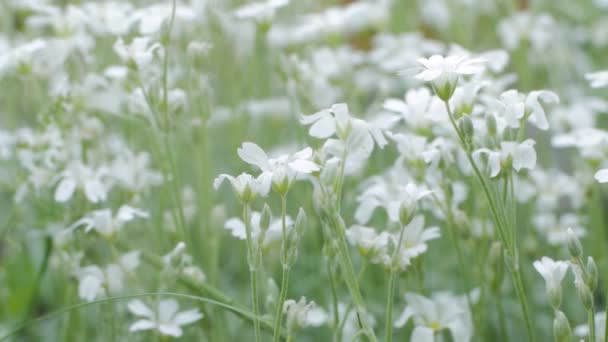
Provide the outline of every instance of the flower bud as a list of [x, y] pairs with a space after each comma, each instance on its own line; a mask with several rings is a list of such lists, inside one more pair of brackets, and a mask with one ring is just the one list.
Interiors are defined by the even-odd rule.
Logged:
[[294, 224], [295, 231], [298, 236], [302, 236], [306, 227], [308, 223], [307, 220], [307, 216], [305, 212], [301, 207], [296, 218], [295, 225]]
[[593, 308], [593, 297], [591, 292], [589, 288], [586, 284], [581, 282], [582, 283], [576, 283], [575, 285], [577, 293], [583, 305], [586, 309], [587, 310], [592, 310]]
[[408, 225], [412, 220], [416, 211], [417, 207], [416, 201], [414, 200], [407, 200], [402, 202], [399, 208], [399, 220], [402, 225]]
[[[260, 228], [262, 232], [266, 232], [269, 229], [272, 218], [272, 213], [270, 208], [268, 204], [264, 204], [260, 219]], [[259, 234], [262, 235], [266, 235], [264, 234]]]
[[555, 313], [555, 317], [553, 323], [553, 331], [556, 342], [567, 342], [571, 341], [571, 329], [567, 318], [562, 311], [556, 310]]
[[581, 244], [579, 240], [576, 236], [571, 228], [567, 228], [567, 245], [570, 253], [573, 258], [579, 258], [581, 257], [583, 252]]
[[591, 256], [589, 256], [587, 262], [586, 270], [588, 275], [587, 284], [589, 287], [591, 291], [593, 291], [597, 288], [598, 282], [598, 271], [597, 266], [594, 260]]
[[558, 310], [561, 304], [562, 296], [562, 290], [561, 285], [558, 284], [558, 286], [552, 286], [547, 288], [547, 294], [549, 301], [549, 302], [553, 309]]
[[471, 148], [474, 134], [474, 128], [473, 123], [469, 115], [465, 115], [460, 119], [459, 124], [459, 128], [468, 148]]
[[441, 100], [445, 102], [449, 101], [454, 93], [457, 86], [458, 80], [457, 78], [453, 78], [449, 77], [445, 78], [446, 77], [438, 79], [440, 80], [433, 81], [433, 88], [436, 94]]

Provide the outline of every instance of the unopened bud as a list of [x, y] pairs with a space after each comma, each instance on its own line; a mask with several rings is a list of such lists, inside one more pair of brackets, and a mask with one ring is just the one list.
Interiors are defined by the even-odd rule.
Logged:
[[402, 225], [407, 225], [411, 222], [413, 218], [417, 208], [416, 201], [414, 200], [407, 200], [402, 202], [399, 208], [399, 220]]
[[553, 331], [556, 342], [571, 342], [571, 329], [567, 318], [562, 311], [556, 310], [555, 313], [555, 317], [553, 323]]
[[567, 230], [567, 245], [570, 253], [573, 258], [579, 258], [581, 257], [583, 252], [581, 244], [578, 238], [570, 227]]
[[593, 308], [593, 299], [592, 294], [588, 286], [584, 283], [577, 283], [575, 287], [578, 295], [584, 307], [588, 310], [592, 310]]
[[[272, 213], [270, 208], [268, 204], [264, 204], [260, 219], [260, 228], [262, 232], [266, 232], [269, 229], [272, 218]], [[261, 234], [259, 235], [263, 235], [265, 234]]]
[[549, 301], [550, 305], [556, 310], [558, 310], [561, 304], [562, 296], [562, 290], [561, 285], [558, 284], [557, 286], [552, 286], [547, 288], [547, 294]]
[[302, 208], [300, 208], [297, 216], [296, 219], [294, 227], [295, 227], [295, 231], [298, 236], [302, 235], [308, 223], [307, 220], [308, 222], [307, 216], [305, 212]]
[[591, 291], [593, 291], [597, 288], [598, 282], [598, 271], [597, 266], [594, 260], [591, 256], [589, 256], [587, 262], [586, 270], [588, 275], [587, 284], [589, 287]]
[[474, 128], [472, 120], [469, 115], [465, 115], [460, 119], [459, 126], [461, 127], [459, 127], [461, 131], [465, 138], [466, 139], [471, 139], [471, 141], [474, 134]]

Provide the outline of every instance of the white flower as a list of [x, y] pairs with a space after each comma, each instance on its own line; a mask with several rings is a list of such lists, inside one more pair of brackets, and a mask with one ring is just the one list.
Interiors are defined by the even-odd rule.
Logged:
[[456, 87], [459, 77], [465, 75], [472, 75], [480, 73], [484, 68], [485, 60], [480, 58], [470, 58], [465, 55], [453, 55], [446, 57], [439, 55], [434, 55], [429, 58], [420, 58], [416, 61], [422, 66], [423, 70], [413, 77], [426, 82], [431, 82], [438, 96], [445, 101], [451, 97]]
[[462, 342], [467, 342], [471, 340], [473, 333], [473, 326], [470, 309], [467, 302], [466, 296], [455, 296], [448, 293], [437, 293], [431, 299], [418, 294], [412, 293], [408, 293], [404, 296], [408, 304], [399, 318], [394, 323], [395, 327], [400, 328], [404, 326], [412, 318], [414, 319], [415, 327], [410, 338], [411, 342], [441, 341], [440, 338], [435, 339], [435, 334], [440, 332], [445, 329], [449, 330], [452, 336], [452, 340]]
[[143, 330], [157, 330], [160, 334], [175, 337], [181, 337], [183, 332], [181, 326], [193, 323], [203, 318], [203, 314], [197, 309], [193, 309], [181, 312], [178, 312], [179, 308], [179, 304], [174, 299], [160, 300], [156, 312], [151, 309], [141, 301], [136, 299], [129, 302], [128, 307], [129, 311], [135, 315], [143, 318], [130, 325], [129, 331], [133, 332]]
[[[548, 243], [552, 245], [560, 245], [565, 246], [568, 240], [568, 228], [571, 228], [577, 238], [580, 238], [586, 235], [586, 231], [581, 225], [580, 220], [578, 215], [570, 213], [563, 214], [558, 217], [552, 212], [548, 213], [540, 213], [533, 218], [534, 223], [539, 232], [543, 234], [547, 239]], [[559, 183], [553, 183], [554, 186]]]
[[380, 264], [386, 264], [390, 263], [390, 257], [388, 253], [389, 240], [391, 239], [391, 235], [387, 232], [377, 233], [375, 229], [365, 226], [355, 225], [346, 230], [346, 236], [350, 244], [356, 246], [358, 249], [360, 254], [365, 257], [369, 257], [373, 263]]
[[114, 51], [121, 59], [124, 63], [128, 64], [132, 63], [140, 69], [145, 67], [150, 64], [154, 56], [154, 52], [161, 47], [160, 44], [156, 43], [150, 44], [150, 37], [137, 37], [132, 40], [130, 44], [126, 45], [124, 41], [120, 38], [116, 41], [113, 47]]
[[286, 154], [275, 158], [269, 158], [262, 148], [256, 144], [249, 142], [245, 142], [237, 151], [240, 158], [244, 161], [259, 168], [262, 172], [259, 178], [271, 180], [276, 189], [282, 189], [286, 186], [288, 189], [298, 173], [309, 174], [320, 170], [319, 166], [311, 160], [313, 153], [312, 149], [308, 147], [291, 155]]
[[316, 327], [322, 325], [327, 321], [328, 317], [327, 313], [323, 310], [317, 310], [315, 303], [312, 301], [307, 303], [305, 297], [301, 297], [299, 301], [296, 301], [292, 299], [286, 300], [283, 307], [283, 313], [287, 316], [286, 325], [288, 327], [305, 327], [312, 326]]
[[520, 127], [520, 121], [528, 119], [541, 130], [548, 130], [549, 124], [545, 112], [539, 101], [540, 98], [546, 103], [559, 103], [559, 97], [553, 92], [545, 90], [532, 91], [527, 95], [520, 93], [516, 90], [507, 90], [500, 95], [500, 103], [503, 109], [503, 114], [507, 124], [511, 127], [516, 128]]
[[534, 268], [539, 272], [544, 279], [546, 284], [547, 290], [550, 294], [552, 290], [561, 289], [561, 283], [568, 269], [568, 263], [563, 261], [555, 261], [550, 258], [546, 257], [542, 257], [540, 261], [536, 260], [533, 264]]
[[592, 88], [600, 88], [607, 87], [608, 85], [608, 70], [603, 70], [605, 71], [602, 71], [590, 73], [585, 74], [585, 79], [589, 81]]
[[[594, 315], [595, 325], [596, 337], [594, 342], [604, 342], [604, 336], [603, 332], [605, 331], [606, 317], [606, 312], [599, 312]], [[588, 324], [578, 325], [574, 330], [574, 334], [582, 339], [587, 337], [589, 334], [589, 328]]]
[[75, 190], [79, 188], [83, 190], [86, 197], [91, 203], [96, 203], [105, 201], [107, 197], [108, 186], [103, 179], [107, 172], [105, 168], [95, 170], [83, 164], [82, 162], [77, 161], [69, 164], [63, 172], [58, 175], [58, 178], [61, 179], [55, 191], [54, 197], [57, 202], [63, 203], [69, 201], [73, 196]]
[[80, 298], [86, 301], [90, 302], [96, 299], [104, 296], [108, 293], [115, 294], [122, 290], [124, 286], [124, 279], [125, 275], [133, 271], [139, 266], [140, 262], [139, 257], [141, 252], [137, 251], [132, 251], [121, 256], [118, 263], [109, 264], [103, 269], [96, 265], [92, 265], [77, 269], [74, 273], [79, 280], [78, 293]]
[[243, 173], [236, 177], [226, 174], [221, 174], [215, 178], [213, 185], [216, 191], [226, 178], [229, 181], [235, 194], [240, 201], [248, 203], [249, 202], [259, 195], [266, 196], [270, 189], [270, 178], [261, 176], [254, 178], [251, 174]]
[[443, 103], [436, 97], [432, 95], [428, 88], [422, 87], [415, 89], [410, 89], [405, 93], [404, 100], [391, 98], [387, 99], [383, 104], [383, 108], [389, 111], [401, 114], [406, 123], [414, 128], [431, 128], [435, 123], [440, 122], [445, 118], [445, 111]]
[[254, 19], [259, 22], [268, 21], [272, 20], [277, 10], [282, 7], [287, 6], [290, 0], [268, 0], [264, 2], [253, 2], [242, 6], [237, 9], [234, 14], [237, 18], [244, 19]]
[[371, 218], [375, 210], [380, 207], [385, 209], [389, 217], [392, 222], [399, 222], [400, 218], [400, 210], [404, 207], [413, 211], [418, 201], [432, 193], [433, 192], [414, 183], [410, 182], [404, 185], [402, 179], [398, 178], [404, 176], [397, 174], [388, 174], [393, 177], [387, 180], [377, 177], [371, 179], [372, 183], [367, 186], [362, 194], [356, 199], [360, 204], [356, 210], [355, 217], [359, 223], [367, 223]]
[[[428, 248], [426, 242], [440, 237], [440, 232], [438, 227], [433, 227], [425, 228], [425, 221], [424, 216], [420, 215], [412, 220], [404, 229], [402, 244], [399, 255], [397, 257], [399, 269], [404, 269], [409, 265], [411, 260], [426, 252]], [[398, 234], [393, 234], [392, 239], [396, 245], [398, 242]]]
[[483, 148], [474, 152], [474, 155], [477, 159], [481, 153], [488, 153], [488, 162], [490, 170], [490, 176], [495, 177], [499, 175], [500, 171], [511, 167], [518, 172], [522, 169], [527, 169], [531, 170], [535, 167], [537, 158], [534, 146], [535, 142], [531, 139], [527, 139], [521, 143], [513, 142], [501, 142], [501, 149], [498, 151], [493, 151]]
[[[280, 218], [271, 220], [268, 230], [264, 234], [262, 242], [264, 247], [270, 246], [273, 242], [282, 240], [282, 222]], [[246, 240], [246, 228], [244, 223], [240, 218], [234, 217], [227, 220], [224, 225], [225, 228], [231, 231], [231, 235], [241, 240]], [[258, 236], [263, 232], [260, 225], [261, 216], [261, 212], [251, 212], [251, 221], [250, 225], [252, 238], [257, 239], [262, 237]], [[288, 232], [293, 226], [293, 220], [288, 215], [286, 218], [286, 228]]]
[[594, 178], [600, 183], [607, 183], [608, 181], [608, 168], [604, 169], [601, 169], [595, 173]]
[[146, 211], [128, 206], [129, 205], [123, 205], [118, 210], [115, 216], [112, 215], [112, 209], [106, 209], [96, 210], [74, 223], [69, 229], [75, 229], [83, 225], [86, 233], [90, 232], [92, 230], [96, 231], [101, 235], [107, 237], [111, 237], [123, 227], [126, 223], [135, 219], [136, 218], [146, 218], [150, 216]]

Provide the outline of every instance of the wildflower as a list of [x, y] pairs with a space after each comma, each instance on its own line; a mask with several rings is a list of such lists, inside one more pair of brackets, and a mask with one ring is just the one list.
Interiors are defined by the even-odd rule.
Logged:
[[478, 58], [470, 58], [465, 55], [454, 55], [446, 57], [439, 55], [434, 55], [429, 58], [421, 58], [417, 60], [423, 70], [413, 77], [417, 79], [431, 83], [437, 95], [444, 101], [448, 101], [452, 96], [456, 88], [459, 78], [464, 75], [472, 75], [483, 72], [485, 60]]
[[444, 105], [438, 98], [432, 95], [428, 88], [422, 86], [421, 88], [408, 90], [404, 96], [404, 100], [391, 98], [386, 100], [383, 105], [383, 108], [389, 111], [398, 113], [402, 116], [406, 123], [415, 129], [422, 128], [428, 128], [441, 121], [444, 117]]
[[161, 47], [160, 44], [156, 43], [150, 44], [150, 37], [137, 37], [132, 40], [130, 44], [127, 46], [121, 37], [115, 43], [113, 47], [115, 52], [122, 60], [126, 64], [137, 69], [142, 69], [149, 65], [153, 58], [155, 51]]
[[602, 71], [590, 73], [585, 74], [585, 79], [589, 81], [592, 88], [600, 88], [607, 87], [608, 85], [608, 70], [603, 70], [605, 71]]
[[283, 313], [287, 316], [286, 325], [290, 331], [291, 329], [312, 326], [319, 326], [323, 324], [327, 321], [327, 314], [321, 310], [315, 310], [317, 305], [312, 301], [307, 303], [305, 297], [301, 297], [299, 301], [291, 299], [285, 301], [283, 307]]
[[399, 184], [388, 184], [380, 181], [366, 188], [365, 191], [356, 199], [360, 204], [356, 211], [355, 216], [360, 223], [368, 222], [376, 208], [381, 207], [385, 209], [391, 221], [395, 222], [399, 222], [403, 217], [404, 210], [408, 211], [410, 218], [414, 212], [418, 201], [432, 193], [427, 189], [410, 182], [405, 185]]
[[500, 96], [500, 103], [503, 109], [503, 115], [507, 123], [511, 127], [516, 128], [520, 128], [520, 123], [528, 119], [541, 130], [548, 130], [549, 124], [545, 112], [539, 100], [542, 100], [546, 103], [559, 103], [559, 97], [553, 92], [545, 90], [532, 91], [528, 95], [522, 94], [515, 90], [510, 90], [503, 92]]
[[89, 302], [109, 294], [115, 294], [122, 290], [124, 286], [124, 281], [125, 275], [134, 271], [140, 265], [139, 255], [139, 251], [135, 251], [124, 254], [120, 257], [118, 263], [112, 263], [103, 268], [96, 265], [91, 265], [81, 268], [76, 269], [74, 273], [79, 280], [78, 293], [80, 298]]
[[604, 169], [601, 169], [596, 172], [594, 176], [595, 179], [600, 183], [607, 183], [608, 181], [608, 168]]
[[[261, 240], [264, 247], [271, 245], [274, 242], [282, 239], [282, 221], [280, 218], [272, 220], [265, 231], [263, 226], [262, 228], [261, 221], [262, 216], [260, 212], [254, 212], [251, 213], [250, 229], [251, 228], [252, 239]], [[234, 217], [229, 219], [225, 222], [224, 227], [230, 231], [233, 236], [241, 240], [246, 240], [246, 231], [244, 222], [240, 218]], [[294, 223], [290, 216], [286, 216], [286, 227], [288, 231], [292, 228]]]
[[311, 160], [313, 153], [312, 149], [308, 147], [291, 155], [282, 155], [276, 158], [269, 158], [265, 152], [257, 145], [246, 141], [237, 151], [238, 155], [244, 161], [259, 168], [262, 172], [259, 178], [270, 180], [275, 189], [280, 193], [284, 193], [288, 190], [298, 173], [309, 174], [320, 170], [319, 166]]
[[234, 14], [237, 18], [244, 19], [254, 19], [259, 22], [267, 22], [271, 20], [274, 16], [276, 12], [279, 8], [283, 7], [289, 4], [289, 0], [268, 0], [264, 2], [255, 2], [247, 4], [237, 9]]
[[251, 174], [243, 173], [236, 177], [226, 174], [221, 174], [215, 178], [213, 185], [216, 191], [226, 178], [229, 181], [237, 198], [244, 203], [250, 203], [257, 195], [266, 196], [269, 192], [271, 183], [270, 178], [260, 175], [258, 178], [254, 178]]
[[394, 324], [397, 328], [403, 327], [412, 318], [414, 319], [415, 327], [410, 339], [411, 342], [420, 341], [430, 341], [441, 340], [435, 338], [435, 335], [443, 330], [449, 330], [454, 341], [458, 341], [467, 342], [471, 340], [473, 333], [473, 326], [470, 309], [465, 296], [455, 296], [448, 293], [441, 292], [434, 295], [431, 299], [415, 293], [408, 293], [404, 296], [408, 304], [401, 315]]
[[[594, 317], [595, 322], [596, 340], [592, 342], [604, 342], [604, 337], [603, 333], [605, 329], [606, 319], [606, 312], [597, 312]], [[589, 334], [589, 327], [587, 323], [582, 325], [576, 326], [574, 330], [574, 334], [578, 337], [582, 338], [586, 338]]]
[[[404, 269], [409, 265], [411, 260], [426, 252], [428, 248], [428, 246], [426, 242], [440, 237], [439, 227], [431, 227], [425, 228], [425, 221], [424, 216], [420, 215], [414, 218], [404, 229], [404, 233], [399, 255], [396, 255], [399, 269]], [[398, 243], [398, 238], [397, 233], [391, 236], [395, 245]]]
[[501, 171], [509, 172], [511, 168], [518, 172], [523, 169], [527, 169], [531, 170], [535, 168], [537, 156], [534, 147], [535, 142], [531, 139], [528, 139], [520, 143], [514, 142], [501, 142], [499, 151], [492, 151], [485, 148], [479, 149], [474, 152], [474, 156], [479, 157], [480, 154], [484, 153], [488, 154], [488, 165], [490, 169], [490, 177], [497, 177]]
[[107, 197], [108, 187], [104, 181], [103, 177], [108, 173], [104, 167], [96, 170], [84, 165], [81, 161], [76, 161], [69, 164], [64, 171], [57, 176], [61, 180], [57, 186], [54, 197], [57, 202], [63, 203], [68, 201], [72, 198], [75, 191], [78, 187], [83, 190], [86, 198], [92, 203], [96, 203], [105, 201]]
[[586, 231], [581, 225], [580, 220], [578, 215], [570, 213], [566, 213], [559, 216], [559, 219], [554, 213], [541, 213], [532, 218], [539, 232], [544, 234], [549, 244], [554, 245], [566, 245], [568, 240], [568, 228], [572, 229], [576, 237], [579, 238], [586, 235]]
[[111, 209], [106, 209], [96, 210], [87, 215], [74, 223], [69, 229], [75, 229], [81, 226], [84, 226], [85, 232], [96, 231], [101, 235], [105, 237], [111, 237], [117, 232], [121, 230], [124, 224], [137, 218], [146, 218], [150, 215], [145, 211], [125, 205], [122, 205], [113, 217]]
[[141, 301], [136, 299], [128, 302], [128, 310], [136, 316], [143, 317], [130, 326], [129, 331], [134, 332], [144, 330], [157, 330], [160, 334], [175, 337], [181, 337], [183, 333], [181, 326], [187, 325], [195, 322], [203, 318], [203, 314], [199, 312], [199, 309], [195, 309], [179, 312], [179, 304], [174, 299], [160, 300], [156, 311], [154, 311]]
[[568, 269], [568, 263], [563, 261], [555, 261], [547, 257], [543, 257], [540, 261], [536, 260], [533, 264], [535, 268], [541, 275], [544, 279], [546, 284], [546, 290], [551, 304], [556, 310], [560, 306], [562, 294], [561, 283]]

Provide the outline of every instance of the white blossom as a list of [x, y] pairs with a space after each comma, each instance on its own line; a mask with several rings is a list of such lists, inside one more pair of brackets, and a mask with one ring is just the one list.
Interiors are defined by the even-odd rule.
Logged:
[[129, 326], [129, 331], [134, 332], [144, 330], [157, 330], [160, 334], [175, 337], [181, 337], [183, 333], [181, 326], [191, 324], [203, 318], [203, 314], [199, 312], [199, 309], [195, 309], [179, 312], [179, 303], [173, 299], [159, 300], [156, 310], [152, 310], [140, 300], [136, 299], [129, 302], [128, 307], [129, 311], [134, 315], [141, 318]]

